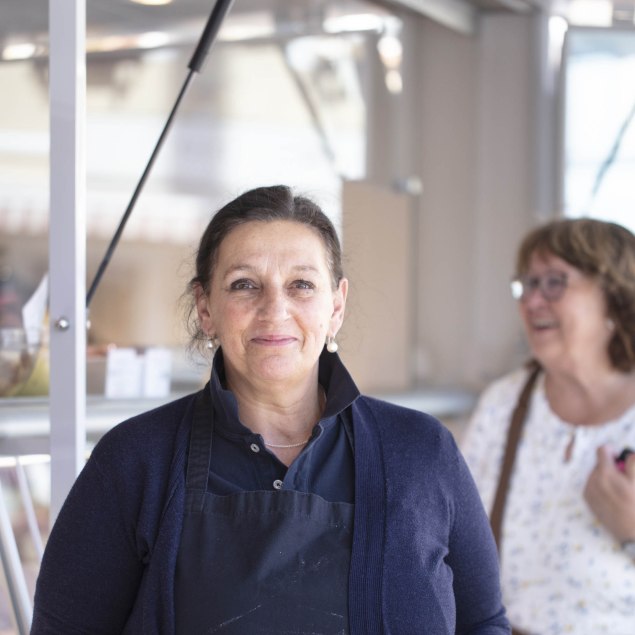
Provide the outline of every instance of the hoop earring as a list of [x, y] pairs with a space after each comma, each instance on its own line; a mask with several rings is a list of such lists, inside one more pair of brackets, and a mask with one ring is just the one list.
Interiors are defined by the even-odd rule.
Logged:
[[331, 353], [336, 353], [338, 349], [338, 345], [334, 337], [330, 336], [327, 337], [326, 347], [327, 351]]

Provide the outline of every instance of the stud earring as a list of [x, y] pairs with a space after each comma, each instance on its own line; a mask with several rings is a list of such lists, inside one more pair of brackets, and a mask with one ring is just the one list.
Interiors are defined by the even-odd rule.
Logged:
[[328, 352], [333, 353], [337, 352], [338, 348], [338, 345], [334, 337], [330, 336], [327, 339], [326, 347]]

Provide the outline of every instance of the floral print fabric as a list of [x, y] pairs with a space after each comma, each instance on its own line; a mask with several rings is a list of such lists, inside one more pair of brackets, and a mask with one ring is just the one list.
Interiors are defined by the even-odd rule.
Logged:
[[[544, 392], [544, 378], [541, 374], [532, 395], [511, 478], [502, 530], [501, 571], [503, 598], [510, 620], [515, 627], [535, 635], [601, 635], [635, 635], [635, 562], [626, 555], [612, 536], [596, 519], [584, 501], [583, 492], [586, 481], [595, 464], [597, 447], [605, 443], [617, 454], [627, 445], [635, 448], [635, 406], [628, 410], [618, 419], [598, 426], [574, 426], [562, 420], [551, 411]], [[491, 384], [481, 396], [462, 442], [462, 450], [476, 482], [486, 509], [491, 510], [498, 481], [511, 415], [528, 373], [520, 369]]]

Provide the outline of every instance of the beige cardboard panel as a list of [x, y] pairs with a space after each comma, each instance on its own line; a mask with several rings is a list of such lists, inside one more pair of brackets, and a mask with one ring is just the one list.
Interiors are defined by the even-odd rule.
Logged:
[[410, 366], [411, 312], [415, 294], [410, 281], [411, 255], [410, 205], [407, 196], [364, 182], [345, 182], [343, 190], [342, 234], [345, 275], [349, 278], [350, 288], [345, 321], [339, 336], [340, 354], [362, 391], [375, 392], [409, 389], [411, 383]]

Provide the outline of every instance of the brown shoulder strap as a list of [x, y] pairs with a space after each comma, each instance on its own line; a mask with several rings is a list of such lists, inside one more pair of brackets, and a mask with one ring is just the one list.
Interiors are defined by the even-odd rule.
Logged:
[[536, 365], [530, 373], [523, 389], [520, 394], [516, 407], [513, 413], [508, 432], [507, 441], [499, 481], [490, 517], [490, 522], [496, 543], [500, 554], [500, 543], [502, 523], [509, 484], [523, 425], [525, 419], [530, 397], [535, 383], [541, 369]]

